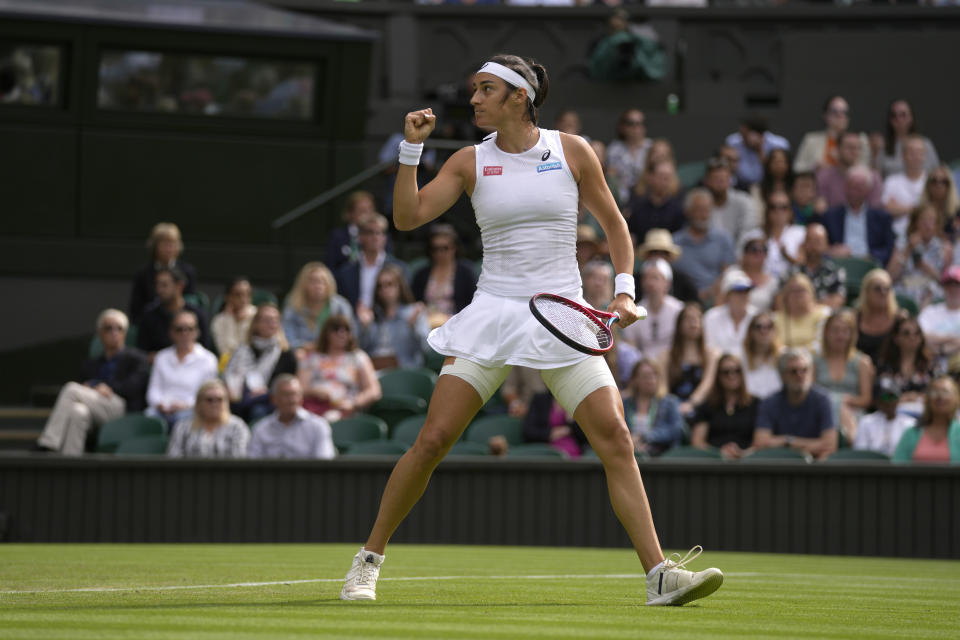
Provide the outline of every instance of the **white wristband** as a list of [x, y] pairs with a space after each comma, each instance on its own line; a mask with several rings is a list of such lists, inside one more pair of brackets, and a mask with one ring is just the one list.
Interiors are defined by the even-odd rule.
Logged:
[[635, 299], [636, 290], [635, 287], [635, 281], [633, 275], [626, 273], [618, 273], [615, 278], [615, 295], [625, 294], [629, 295], [631, 299]]
[[424, 143], [410, 143], [405, 140], [402, 140], [399, 145], [399, 160], [400, 164], [412, 166], [416, 166], [419, 164], [421, 155], [424, 147]]

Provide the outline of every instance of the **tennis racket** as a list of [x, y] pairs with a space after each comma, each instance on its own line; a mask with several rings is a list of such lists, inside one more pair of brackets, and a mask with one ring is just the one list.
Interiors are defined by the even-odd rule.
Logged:
[[530, 299], [529, 306], [533, 315], [544, 327], [565, 344], [583, 353], [591, 355], [603, 355], [613, 347], [613, 337], [610, 326], [620, 318], [618, 314], [588, 308], [576, 302], [554, 294], [538, 293]]

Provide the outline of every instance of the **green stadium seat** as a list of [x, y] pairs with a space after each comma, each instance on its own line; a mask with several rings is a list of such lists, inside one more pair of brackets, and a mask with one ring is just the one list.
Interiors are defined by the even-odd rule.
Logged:
[[911, 298], [904, 295], [898, 294], [896, 296], [896, 300], [899, 306], [907, 311], [911, 317], [916, 318], [919, 312], [917, 303]]
[[404, 394], [422, 397], [428, 404], [437, 380], [437, 374], [432, 370], [425, 368], [405, 368], [401, 369], [384, 370], [379, 376], [379, 381], [384, 395]]
[[496, 416], [486, 416], [475, 420], [467, 429], [465, 440], [472, 442], [487, 443], [492, 436], [503, 435], [511, 446], [524, 444], [523, 429], [523, 424], [521, 419], [513, 416], [500, 415]]
[[436, 352], [432, 348], [426, 347], [424, 352], [425, 362], [425, 367], [433, 371], [438, 374], [442, 368], [445, 358], [445, 356]]
[[412, 445], [416, 440], [423, 425], [426, 418], [426, 414], [419, 414], [403, 419], [392, 428], [390, 439], [407, 445]]
[[713, 459], [718, 460], [723, 459], [718, 449], [702, 449], [692, 446], [676, 446], [665, 451], [660, 457], [674, 459], [684, 458], [691, 459]]
[[890, 462], [890, 458], [886, 455], [880, 452], [867, 450], [847, 449], [839, 449], [826, 459], [827, 462], [875, 461], [876, 462]]
[[168, 440], [166, 436], [162, 435], [155, 435], [153, 436], [142, 436], [126, 439], [119, 443], [114, 453], [117, 455], [165, 455], [168, 447]]
[[126, 440], [139, 437], [162, 436], [166, 435], [166, 425], [162, 420], [139, 413], [133, 413], [104, 423], [100, 428], [97, 435], [96, 451], [100, 453], [114, 453], [119, 445]]
[[876, 262], [871, 259], [858, 257], [834, 258], [836, 265], [844, 269], [846, 278], [845, 283], [847, 291], [847, 301], [848, 305], [852, 304], [859, 295], [862, 281], [867, 272], [879, 266]]
[[489, 451], [488, 446], [484, 443], [464, 441], [462, 439], [454, 444], [448, 453], [448, 456], [484, 456], [489, 455]]
[[750, 455], [741, 460], [745, 462], [760, 462], [780, 460], [790, 461], [809, 462], [810, 459], [808, 455], [792, 449], [779, 447], [779, 448], [762, 449], [755, 451]]
[[546, 443], [525, 443], [527, 444], [511, 445], [507, 452], [507, 456], [513, 458], [544, 458], [565, 459], [568, 457], [566, 453], [553, 447]]
[[406, 394], [384, 394], [381, 399], [366, 409], [365, 413], [379, 417], [387, 424], [390, 430], [403, 420], [412, 416], [425, 413], [427, 408], [427, 401], [418, 396]]
[[704, 175], [706, 170], [706, 162], [702, 161], [695, 161], [681, 164], [677, 166], [677, 176], [683, 187], [688, 189], [697, 185]]
[[430, 264], [430, 260], [428, 256], [419, 256], [406, 261], [407, 278], [411, 280], [417, 272]]
[[340, 420], [331, 424], [334, 444], [338, 450], [343, 451], [348, 449], [354, 444], [359, 442], [385, 440], [388, 430], [387, 425], [382, 419], [371, 415], [357, 414]]
[[345, 455], [349, 456], [370, 455], [378, 455], [399, 456], [406, 452], [409, 447], [395, 441], [387, 440], [375, 440], [373, 441], [357, 442], [352, 445], [346, 450]]
[[210, 299], [205, 293], [199, 291], [183, 295], [185, 301], [190, 304], [196, 307], [210, 316]]

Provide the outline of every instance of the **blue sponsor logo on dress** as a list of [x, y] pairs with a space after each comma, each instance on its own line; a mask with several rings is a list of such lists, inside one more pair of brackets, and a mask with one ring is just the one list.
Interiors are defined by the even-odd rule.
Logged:
[[557, 170], [561, 169], [562, 165], [561, 161], [555, 161], [553, 162], [548, 162], [541, 164], [537, 165], [537, 172], [542, 173], [548, 171]]

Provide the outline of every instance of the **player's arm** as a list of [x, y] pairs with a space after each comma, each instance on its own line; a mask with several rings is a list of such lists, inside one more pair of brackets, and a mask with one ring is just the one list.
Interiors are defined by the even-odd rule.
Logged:
[[[564, 152], [573, 175], [579, 186], [580, 199], [597, 220], [605, 233], [611, 257], [616, 273], [632, 274], [634, 265], [634, 252], [630, 234], [625, 220], [617, 207], [616, 202], [607, 185], [600, 162], [592, 148], [579, 136], [560, 133]], [[638, 319], [637, 311], [631, 295], [618, 295], [608, 308], [608, 311], [620, 313], [620, 326], [628, 326]]]
[[[394, 189], [393, 216], [395, 227], [400, 230], [414, 229], [438, 217], [453, 205], [467, 187], [467, 177], [473, 174], [475, 153], [473, 147], [466, 147], [455, 153], [443, 166], [437, 176], [420, 190], [417, 183], [417, 166], [400, 163]], [[408, 113], [405, 119], [405, 141], [411, 143], [422, 143], [435, 128], [436, 119], [430, 108]]]

